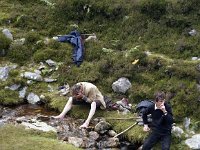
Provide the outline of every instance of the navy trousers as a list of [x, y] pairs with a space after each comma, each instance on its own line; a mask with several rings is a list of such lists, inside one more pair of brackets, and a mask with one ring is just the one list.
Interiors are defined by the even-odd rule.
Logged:
[[157, 133], [153, 131], [151, 134], [150, 132], [150, 134], [145, 141], [143, 145], [142, 150], [151, 150], [151, 149], [154, 145], [160, 141], [161, 142], [162, 150], [170, 150], [171, 138], [171, 133], [164, 135]]

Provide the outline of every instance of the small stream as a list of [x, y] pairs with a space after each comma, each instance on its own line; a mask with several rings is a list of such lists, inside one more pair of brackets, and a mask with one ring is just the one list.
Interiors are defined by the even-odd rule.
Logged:
[[[59, 140], [66, 141], [76, 146], [81, 148], [90, 150], [103, 149], [107, 149], [109, 150], [113, 149], [118, 150], [136, 150], [139, 146], [131, 143], [124, 139], [113, 138], [115, 132], [112, 130], [106, 131], [108, 130], [103, 131], [101, 126], [99, 130], [94, 127], [93, 126], [87, 129], [79, 129], [79, 126], [85, 121], [82, 119], [75, 119], [70, 117], [66, 117], [62, 120], [54, 119], [51, 117], [59, 114], [53, 111], [46, 109], [42, 106], [29, 104], [25, 104], [15, 107], [4, 107], [0, 105], [0, 127], [7, 123], [21, 124], [27, 127], [39, 130], [56, 132]], [[97, 126], [98, 122], [102, 122], [100, 117], [91, 121], [91, 124]]]

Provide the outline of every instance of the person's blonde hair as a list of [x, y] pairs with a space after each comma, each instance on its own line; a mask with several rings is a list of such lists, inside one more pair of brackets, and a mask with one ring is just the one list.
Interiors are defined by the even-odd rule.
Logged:
[[81, 89], [81, 85], [77, 84], [76, 84], [72, 86], [71, 89], [71, 94], [74, 95], [78, 94], [79, 93]]

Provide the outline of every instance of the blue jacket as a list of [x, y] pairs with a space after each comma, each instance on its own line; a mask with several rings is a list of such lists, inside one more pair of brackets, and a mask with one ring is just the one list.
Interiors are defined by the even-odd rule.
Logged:
[[71, 34], [68, 35], [64, 35], [58, 36], [58, 41], [61, 42], [68, 42], [72, 44], [74, 46], [72, 58], [74, 63], [78, 66], [80, 66], [83, 61], [84, 55], [84, 46], [82, 42], [81, 34], [77, 31], [76, 30], [69, 33]]

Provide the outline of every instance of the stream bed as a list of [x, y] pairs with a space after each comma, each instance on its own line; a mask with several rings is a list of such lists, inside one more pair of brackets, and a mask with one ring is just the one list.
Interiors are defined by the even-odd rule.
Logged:
[[26, 104], [15, 107], [4, 107], [0, 105], [0, 127], [7, 123], [16, 124], [21, 124], [27, 128], [31, 128], [36, 130], [40, 130], [44, 132], [48, 132], [49, 131], [57, 133], [57, 138], [60, 140], [65, 141], [72, 144], [77, 147], [90, 150], [106, 149], [109, 150], [136, 150], [139, 146], [131, 143], [124, 139], [120, 139], [120, 137], [114, 137], [117, 133], [113, 130], [110, 124], [106, 122], [104, 118], [96, 118], [91, 121], [91, 126], [86, 129], [79, 129], [79, 126], [85, 121], [82, 119], [76, 119], [66, 116], [63, 120], [51, 118], [59, 113], [50, 110], [46, 109], [42, 106], [29, 104]]

